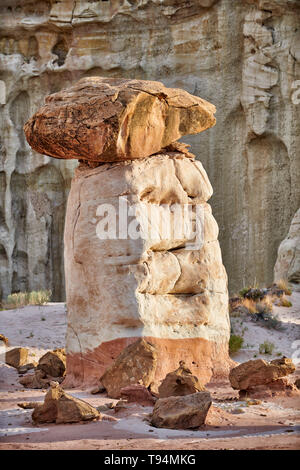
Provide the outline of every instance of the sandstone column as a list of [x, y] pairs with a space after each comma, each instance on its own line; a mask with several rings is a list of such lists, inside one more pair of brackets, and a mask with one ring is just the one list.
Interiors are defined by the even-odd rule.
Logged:
[[176, 142], [182, 135], [198, 133], [214, 125], [214, 106], [209, 103], [182, 90], [166, 88], [159, 82], [92, 77], [81, 81], [71, 88], [47, 97], [45, 105], [25, 124], [25, 134], [30, 145], [39, 152], [58, 158], [76, 158], [81, 161], [74, 176], [68, 202], [65, 227], [65, 267], [68, 315], [67, 348], [67, 384], [76, 386], [96, 383], [107, 367], [123, 348], [143, 336], [158, 349], [158, 361], [155, 379], [157, 383], [183, 359], [203, 384], [213, 377], [225, 375], [229, 370], [228, 342], [230, 331], [228, 311], [227, 277], [222, 261], [218, 238], [218, 227], [207, 202], [213, 193], [205, 169], [188, 150], [186, 145]]

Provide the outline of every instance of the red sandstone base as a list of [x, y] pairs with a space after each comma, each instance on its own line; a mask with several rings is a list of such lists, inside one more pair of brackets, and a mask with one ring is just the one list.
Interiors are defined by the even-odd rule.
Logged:
[[[145, 339], [157, 347], [158, 353], [158, 363], [155, 378], [155, 386], [158, 386], [161, 380], [171, 371], [177, 368], [180, 360], [185, 361], [186, 365], [190, 368], [193, 374], [197, 376], [202, 384], [206, 384], [212, 379], [222, 379], [227, 378], [230, 370], [235, 364], [229, 357], [227, 344], [217, 344], [201, 338], [171, 339], [166, 339], [150, 337], [145, 337]], [[104, 342], [95, 349], [84, 354], [77, 353], [73, 354], [67, 353], [67, 373], [63, 385], [66, 387], [79, 387], [84, 388], [97, 385], [100, 378], [106, 369], [116, 358], [124, 348], [138, 339], [137, 337], [128, 337]]]

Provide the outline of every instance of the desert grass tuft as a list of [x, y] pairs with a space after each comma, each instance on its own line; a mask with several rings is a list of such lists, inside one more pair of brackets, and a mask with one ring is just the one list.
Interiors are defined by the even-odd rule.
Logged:
[[283, 290], [286, 295], [291, 295], [292, 293], [292, 292], [289, 285], [288, 281], [285, 279], [280, 279], [280, 280], [276, 282], [276, 286], [280, 289]]
[[3, 308], [10, 309], [19, 308], [28, 305], [42, 305], [50, 301], [52, 293], [51, 290], [42, 290], [38, 291], [26, 292], [21, 292], [10, 294], [7, 298], [3, 305]]

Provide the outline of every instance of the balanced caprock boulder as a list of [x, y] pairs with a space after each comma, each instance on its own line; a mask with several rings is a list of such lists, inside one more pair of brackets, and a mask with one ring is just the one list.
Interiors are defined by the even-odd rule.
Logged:
[[[45, 104], [24, 126], [28, 142], [36, 151], [59, 158], [77, 158], [80, 162], [73, 179], [68, 201], [64, 236], [66, 289], [68, 313], [66, 386], [88, 386], [99, 383], [100, 378], [127, 346], [142, 338], [155, 348], [157, 361], [151, 386], [156, 392], [160, 381], [183, 361], [203, 385], [213, 377], [226, 377], [232, 363], [228, 354], [228, 343], [230, 332], [228, 309], [227, 276], [223, 265], [218, 238], [218, 226], [214, 218], [208, 201], [212, 194], [212, 188], [202, 164], [187, 150], [187, 146], [175, 140], [183, 135], [201, 132], [215, 124], [213, 105], [182, 90], [167, 88], [158, 82], [92, 77], [80, 81], [72, 87], [48, 97]], [[136, 383], [118, 380], [123, 387]]]

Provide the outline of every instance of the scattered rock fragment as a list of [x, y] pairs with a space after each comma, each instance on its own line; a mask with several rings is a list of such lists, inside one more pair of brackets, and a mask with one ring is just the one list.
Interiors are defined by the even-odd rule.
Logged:
[[258, 399], [259, 398], [268, 398], [282, 396], [299, 396], [299, 391], [295, 385], [295, 384], [290, 381], [288, 377], [283, 377], [272, 381], [267, 383], [267, 384], [250, 387], [246, 390], [240, 390], [239, 395], [240, 399], [248, 398], [249, 397]]
[[101, 416], [97, 409], [84, 401], [76, 398], [64, 392], [64, 390], [56, 383], [51, 382], [51, 388], [47, 393], [43, 404], [35, 407], [32, 415], [33, 423], [50, 423], [55, 422], [56, 424], [67, 423], [71, 423], [99, 419]]
[[66, 367], [66, 356], [65, 351], [62, 347], [61, 349], [57, 349], [52, 351], [49, 351], [43, 355], [40, 359], [38, 363], [37, 369], [41, 370], [51, 377], [63, 377], [65, 373]]
[[44, 403], [40, 402], [21, 402], [17, 404], [20, 408], [25, 409], [35, 409], [37, 407], [42, 405]]
[[114, 406], [113, 408], [115, 413], [116, 413], [125, 409], [126, 409], [126, 406], [128, 402], [126, 401], [128, 400], [119, 400]]
[[28, 348], [18, 347], [5, 352], [7, 353], [5, 355], [5, 363], [15, 368], [19, 368], [19, 367], [24, 365], [27, 363], [28, 355]]
[[160, 399], [161, 398], [165, 398], [171, 396], [179, 396], [188, 395], [202, 391], [205, 391], [205, 387], [201, 385], [197, 377], [193, 375], [190, 369], [186, 367], [184, 361], [180, 361], [178, 369], [174, 371], [167, 374], [165, 378], [162, 382], [158, 389]]
[[205, 391], [192, 394], [179, 397], [171, 397], [158, 399], [155, 405], [152, 413], [150, 419], [151, 424], [156, 427], [174, 429], [189, 429], [196, 428], [204, 424], [208, 411], [211, 408], [212, 400], [210, 393]]
[[23, 377], [19, 378], [19, 383], [25, 387], [25, 388], [40, 389], [48, 388], [50, 382], [53, 378], [47, 376], [44, 371], [38, 370], [37, 370], [32, 374], [28, 374]]
[[157, 360], [157, 355], [155, 347], [141, 337], [134, 343], [126, 347], [116, 359], [112, 365], [106, 369], [100, 380], [107, 391], [109, 397], [116, 398], [121, 398], [121, 390], [125, 387], [136, 384], [142, 384], [147, 388], [153, 380], [156, 368]]
[[121, 397], [126, 400], [127, 400], [128, 403], [138, 403], [143, 406], [153, 406], [156, 400], [154, 398], [149, 391], [144, 385], [136, 384], [134, 385], [128, 386], [121, 389]]
[[7, 337], [5, 335], [1, 334], [0, 335], [0, 341], [1, 341], [3, 342], [5, 346], [8, 346], [9, 345], [9, 341]]
[[262, 359], [252, 360], [245, 362], [232, 369], [229, 374], [229, 378], [232, 388], [239, 390], [247, 390], [251, 387], [259, 385], [264, 385], [285, 376], [289, 375], [295, 371], [295, 367], [291, 359], [284, 357], [283, 358], [274, 360], [268, 363], [268, 362]]
[[93, 388], [90, 392], [92, 394], [100, 394], [105, 392], [106, 390], [104, 386], [100, 383], [97, 387]]

